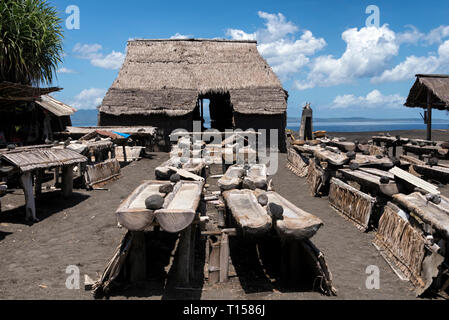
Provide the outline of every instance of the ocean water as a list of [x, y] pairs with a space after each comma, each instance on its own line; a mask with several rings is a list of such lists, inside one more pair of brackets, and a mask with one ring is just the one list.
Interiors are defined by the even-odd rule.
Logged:
[[[406, 130], [421, 129], [423, 130], [427, 128], [422, 119], [378, 119], [356, 118], [344, 118], [340, 119], [320, 118], [316, 118], [313, 122], [313, 130], [324, 130], [330, 132], [353, 132], [376, 131]], [[93, 126], [97, 125], [97, 110], [80, 110], [72, 115], [72, 122], [73, 126]], [[449, 118], [447, 119], [432, 119], [432, 129], [449, 129]], [[287, 128], [295, 131], [299, 130], [300, 118], [287, 118]], [[206, 126], [209, 125], [207, 118], [206, 120]]]
[[[355, 121], [340, 119], [336, 121], [315, 121], [313, 124], [313, 131], [322, 130], [329, 132], [355, 132], [378, 131], [405, 130], [413, 130], [418, 129], [425, 130], [427, 125], [423, 123], [423, 120], [411, 120], [393, 119], [389, 120], [383, 119], [381, 120], [367, 119]], [[438, 119], [437, 121], [434, 120], [432, 124], [432, 129], [449, 129], [449, 120], [447, 121]], [[287, 121], [287, 128], [295, 131], [299, 131], [299, 122], [293, 122]]]

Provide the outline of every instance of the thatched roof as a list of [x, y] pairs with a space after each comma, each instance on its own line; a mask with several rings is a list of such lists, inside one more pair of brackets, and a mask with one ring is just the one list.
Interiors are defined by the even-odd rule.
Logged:
[[5, 82], [0, 82], [0, 100], [17, 101], [33, 101], [43, 95], [53, 92], [63, 90], [57, 87], [41, 88], [21, 84], [17, 83], [13, 83], [4, 81]]
[[287, 92], [283, 89], [280, 81], [267, 63], [260, 55], [255, 41], [245, 41], [186, 39], [178, 40], [133, 40], [128, 42], [127, 55], [118, 76], [107, 93], [100, 107], [101, 112], [117, 115], [126, 114], [152, 114], [183, 115], [193, 111], [199, 95], [214, 92], [229, 92], [235, 111], [240, 113], [273, 114], [285, 113], [287, 105]]
[[424, 74], [417, 74], [415, 83], [411, 89], [406, 101], [405, 106], [410, 107], [414, 107], [427, 108], [427, 92], [429, 91], [431, 94], [431, 101], [432, 107], [441, 110], [449, 110], [449, 75], [444, 75], [432, 74], [428, 75]]

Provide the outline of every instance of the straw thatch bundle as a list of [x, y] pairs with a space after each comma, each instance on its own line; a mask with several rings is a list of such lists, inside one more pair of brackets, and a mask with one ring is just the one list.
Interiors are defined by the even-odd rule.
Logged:
[[336, 178], [332, 178], [330, 183], [329, 200], [331, 205], [336, 211], [355, 224], [360, 230], [365, 231], [368, 229], [371, 215], [372, 215], [376, 199], [360, 191]]
[[181, 40], [133, 40], [128, 42], [127, 55], [119, 74], [106, 95], [100, 108], [100, 112], [113, 115], [132, 114], [162, 114], [170, 116], [182, 116], [194, 111], [199, 94], [205, 96], [211, 93], [229, 93], [232, 105], [235, 112], [247, 114], [282, 114], [286, 112], [288, 94], [282, 87], [280, 81], [264, 59], [259, 55], [255, 41], [208, 40], [191, 39]]

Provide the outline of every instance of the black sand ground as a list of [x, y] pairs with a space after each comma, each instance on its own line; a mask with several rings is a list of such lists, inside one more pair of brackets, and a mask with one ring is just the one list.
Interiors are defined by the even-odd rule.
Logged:
[[[58, 191], [44, 193], [37, 202], [39, 222], [32, 225], [24, 224], [24, 196], [19, 189], [1, 199], [3, 211], [0, 215], [0, 299], [92, 299], [91, 293], [83, 290], [83, 279], [84, 273], [97, 280], [120, 241], [126, 230], [117, 228], [115, 211], [119, 204], [142, 180], [154, 178], [154, 168], [168, 158], [168, 154], [157, 153], [153, 159], [143, 159], [122, 169], [122, 177], [106, 186], [108, 191], [88, 191], [77, 190], [70, 201], [64, 201]], [[326, 198], [310, 197], [305, 179], [299, 178], [285, 168], [286, 154], [280, 154], [278, 171], [273, 180], [276, 191], [301, 208], [318, 216], [324, 221], [324, 225], [312, 239], [313, 243], [324, 253], [338, 291], [338, 297], [327, 297], [315, 292], [285, 292], [255, 269], [244, 267], [245, 262], [251, 259], [251, 253], [244, 243], [233, 243], [235, 264], [239, 265], [228, 284], [209, 285], [198, 280], [194, 289], [179, 291], [156, 281], [141, 288], [129, 288], [114, 295], [110, 299], [170, 299], [177, 298], [200, 299], [406, 299], [416, 299], [410, 284], [399, 280], [371, 243], [375, 234], [361, 232], [331, 209]], [[65, 269], [70, 265], [78, 266], [81, 273], [81, 289], [67, 290], [65, 283], [68, 276]], [[376, 265], [380, 271], [380, 289], [367, 290], [365, 283], [367, 278], [366, 267]], [[377, 133], [339, 134], [333, 136], [346, 136], [350, 139], [367, 139]], [[448, 132], [434, 130], [434, 140], [449, 140]], [[409, 134], [423, 138], [423, 131]], [[199, 263], [198, 274], [202, 271]], [[401, 131], [401, 136], [409, 136]]]

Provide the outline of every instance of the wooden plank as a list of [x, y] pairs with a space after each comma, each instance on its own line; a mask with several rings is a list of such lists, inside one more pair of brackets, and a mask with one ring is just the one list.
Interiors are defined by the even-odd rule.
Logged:
[[436, 186], [421, 179], [397, 167], [392, 168], [388, 171], [393, 174], [397, 177], [410, 183], [430, 193], [435, 194], [440, 194], [440, 192]]
[[146, 253], [145, 236], [144, 232], [132, 232], [132, 242], [130, 252], [130, 258], [129, 256], [130, 262], [130, 282], [135, 283], [141, 282], [146, 280]]

